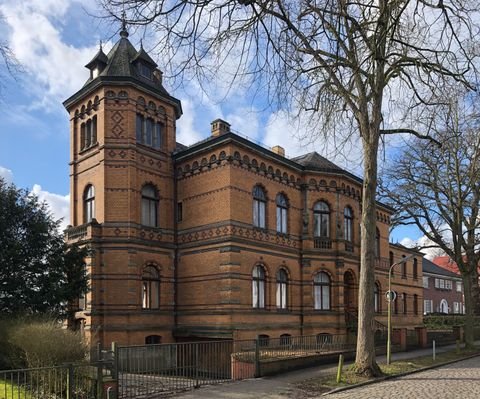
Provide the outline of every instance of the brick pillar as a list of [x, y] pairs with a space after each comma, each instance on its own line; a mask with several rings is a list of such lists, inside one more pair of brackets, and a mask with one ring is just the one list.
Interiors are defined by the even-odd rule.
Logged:
[[462, 326], [454, 326], [453, 329], [453, 333], [455, 336], [456, 340], [459, 340], [460, 342], [464, 342], [464, 327]]
[[394, 343], [399, 345], [400, 347], [400, 351], [406, 351], [407, 349], [407, 329], [405, 328], [401, 328], [397, 329], [393, 329]]
[[416, 327], [415, 330], [417, 334], [418, 340], [418, 346], [421, 348], [426, 348], [428, 347], [427, 336], [427, 331], [426, 327]]

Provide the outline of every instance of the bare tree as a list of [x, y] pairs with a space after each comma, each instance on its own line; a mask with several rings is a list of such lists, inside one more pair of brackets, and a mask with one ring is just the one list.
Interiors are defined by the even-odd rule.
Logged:
[[382, 184], [381, 192], [397, 210], [396, 223], [406, 225], [411, 224], [416, 225], [434, 246], [440, 247], [457, 264], [463, 280], [466, 317], [465, 339], [467, 346], [474, 346], [473, 324], [475, 315], [480, 315], [480, 293], [478, 268], [480, 259], [480, 121], [477, 95], [446, 91], [450, 96], [448, 105], [437, 108], [428, 118], [423, 120], [437, 140], [441, 143], [441, 147], [419, 140], [415, 140], [393, 160]]
[[[219, 68], [228, 67], [232, 81], [243, 79], [251, 84], [252, 96], [259, 92], [268, 94], [272, 106], [305, 112], [309, 115], [312, 134], [334, 136], [345, 132], [359, 138], [363, 150], [364, 166], [361, 225], [361, 268], [359, 282], [359, 314], [356, 362], [357, 373], [376, 376], [380, 371], [375, 361], [373, 325], [374, 313], [373, 301], [375, 229], [376, 219], [375, 200], [377, 185], [377, 154], [382, 135], [403, 132], [425, 137], [402, 119], [398, 126], [386, 122], [391, 119], [386, 106], [401, 98], [405, 110], [430, 105], [432, 97], [445, 81], [454, 80], [470, 86], [468, 74], [473, 70], [472, 56], [476, 2], [471, 0], [356, 0], [145, 0], [99, 0], [111, 16], [119, 16], [125, 11], [129, 23], [149, 25], [158, 32], [158, 50], [163, 59], [173, 61], [166, 66], [179, 78], [193, 71], [201, 83], [217, 77]], [[395, 102], [395, 112], [401, 108]]]
[[[6, 79], [10, 76], [15, 77], [22, 69], [20, 64], [16, 58], [13, 52], [6, 41], [0, 39], [0, 93], [5, 86], [4, 83]], [[0, 24], [5, 24], [5, 17], [0, 12]]]

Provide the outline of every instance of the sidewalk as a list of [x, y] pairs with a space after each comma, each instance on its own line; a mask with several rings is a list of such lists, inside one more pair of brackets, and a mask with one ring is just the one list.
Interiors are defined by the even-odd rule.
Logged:
[[[312, 396], [306, 396], [304, 392], [296, 388], [294, 384], [304, 380], [321, 376], [327, 374], [335, 373], [337, 368], [337, 364], [332, 364], [293, 371], [274, 376], [222, 384], [203, 387], [183, 394], [176, 395], [177, 398], [195, 398], [216, 399], [220, 398], [237, 399], [247, 399], [251, 398], [260, 399], [279, 399], [292, 398], [297, 399], [306, 398]], [[423, 349], [406, 352], [392, 353], [392, 361], [408, 359], [432, 354], [432, 348]], [[455, 345], [441, 347], [436, 349], [436, 353], [440, 353], [455, 349]], [[377, 356], [377, 363], [386, 363], [386, 356]], [[344, 367], [354, 363], [352, 362], [347, 362]], [[480, 345], [480, 340], [475, 343]]]

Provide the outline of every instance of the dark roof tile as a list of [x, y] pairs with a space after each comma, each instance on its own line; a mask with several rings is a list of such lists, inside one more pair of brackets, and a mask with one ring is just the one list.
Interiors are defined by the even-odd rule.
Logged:
[[343, 171], [343, 169], [314, 151], [315, 152], [308, 153], [291, 159], [295, 162], [303, 166], [307, 169], [314, 169], [339, 171]]

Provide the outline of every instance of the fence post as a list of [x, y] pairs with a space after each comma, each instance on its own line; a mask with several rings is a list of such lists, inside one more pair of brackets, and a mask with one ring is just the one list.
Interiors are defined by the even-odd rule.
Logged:
[[67, 399], [73, 399], [74, 385], [74, 371], [73, 364], [69, 363], [71, 364], [68, 364], [67, 385], [67, 390], [66, 395], [67, 393]]
[[260, 349], [259, 340], [258, 336], [255, 340], [255, 377], [257, 378], [261, 376], [260, 363]]
[[96, 367], [96, 374], [97, 385], [96, 383], [97, 390], [97, 394], [96, 398], [99, 399], [103, 399], [103, 370], [101, 361], [98, 361]]
[[115, 382], [116, 380], [115, 389], [115, 398], [119, 398], [119, 388], [120, 384], [119, 371], [119, 352], [118, 345], [116, 342], [112, 342], [111, 347], [112, 354], [113, 358], [113, 363], [112, 378]]
[[195, 386], [197, 389], [200, 385], [199, 384], [199, 343], [195, 343], [192, 345], [195, 345]]

